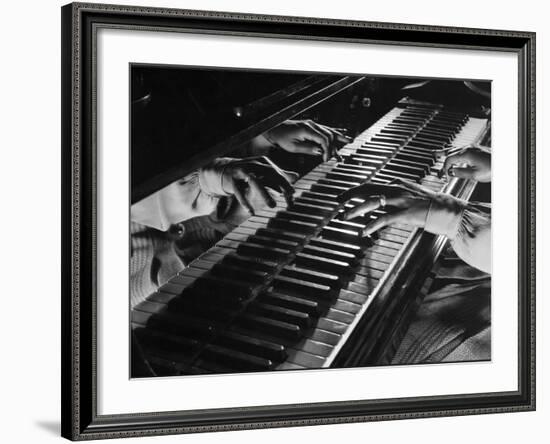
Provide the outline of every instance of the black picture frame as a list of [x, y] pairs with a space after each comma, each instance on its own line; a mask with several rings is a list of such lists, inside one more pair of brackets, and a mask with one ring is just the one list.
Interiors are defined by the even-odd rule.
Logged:
[[[352, 422], [523, 411], [535, 410], [535, 33], [525, 32], [293, 17], [77, 3], [62, 7], [62, 129], [62, 436], [72, 440], [94, 439]], [[519, 252], [518, 391], [460, 395], [304, 404], [101, 416], [97, 414], [96, 347], [96, 217], [95, 100], [93, 63], [95, 55], [95, 40], [98, 27], [122, 27], [129, 29], [168, 30], [174, 32], [193, 32], [363, 43], [390, 44], [516, 52], [519, 59], [519, 209]]]

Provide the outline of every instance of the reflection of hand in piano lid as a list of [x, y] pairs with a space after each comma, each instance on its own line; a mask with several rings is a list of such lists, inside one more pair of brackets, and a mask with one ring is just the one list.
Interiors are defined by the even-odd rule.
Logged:
[[317, 123], [311, 120], [288, 120], [268, 131], [256, 138], [255, 143], [261, 145], [263, 140], [269, 144], [280, 148], [290, 153], [312, 155], [322, 155], [325, 163], [330, 158], [337, 155], [337, 148], [343, 144], [348, 143], [353, 139], [345, 135], [346, 129], [338, 128], [334, 128]]
[[291, 185], [297, 178], [296, 173], [285, 171], [279, 168], [267, 157], [255, 157], [232, 161], [232, 162], [226, 165], [222, 173], [221, 182], [221, 187], [226, 194], [233, 195], [242, 207], [252, 216], [255, 212], [266, 207], [273, 208], [276, 206], [276, 202], [270, 191], [281, 194], [290, 204], [294, 190]]

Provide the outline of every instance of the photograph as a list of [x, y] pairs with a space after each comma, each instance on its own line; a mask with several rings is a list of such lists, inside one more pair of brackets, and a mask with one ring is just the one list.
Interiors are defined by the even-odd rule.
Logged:
[[130, 257], [129, 286], [131, 378], [481, 361], [491, 361], [491, 81], [486, 79], [455, 79], [247, 69], [132, 63], [130, 67], [130, 181], [129, 214]]
[[70, 440], [99, 439], [531, 411], [535, 408], [535, 32], [523, 31], [391, 22], [138, 6], [74, 3], [61, 8], [61, 342], [61, 434]]

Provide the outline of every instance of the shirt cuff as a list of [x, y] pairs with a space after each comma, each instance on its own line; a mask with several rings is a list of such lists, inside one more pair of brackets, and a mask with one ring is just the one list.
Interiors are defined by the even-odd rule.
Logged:
[[229, 196], [230, 194], [223, 189], [223, 174], [226, 166], [235, 159], [229, 158], [218, 158], [199, 170], [199, 175], [198, 175], [200, 190], [203, 192], [212, 196]]
[[454, 240], [458, 234], [461, 222], [467, 202], [444, 194], [438, 194], [432, 198], [429, 210], [426, 217], [425, 230], [431, 233], [447, 236], [450, 240]]

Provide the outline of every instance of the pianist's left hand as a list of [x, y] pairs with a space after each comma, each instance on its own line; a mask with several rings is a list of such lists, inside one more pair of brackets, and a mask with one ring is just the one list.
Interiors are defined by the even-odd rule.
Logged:
[[[342, 144], [349, 143], [352, 139], [344, 134], [345, 129], [334, 128], [317, 123], [311, 120], [288, 120], [258, 137], [265, 140], [269, 144], [280, 148], [291, 153], [322, 156], [325, 162], [334, 155], [337, 155], [337, 150]], [[255, 142], [261, 144], [261, 140]]]

